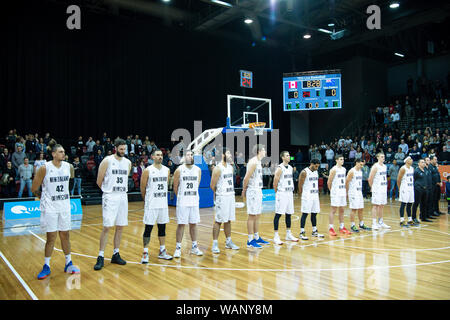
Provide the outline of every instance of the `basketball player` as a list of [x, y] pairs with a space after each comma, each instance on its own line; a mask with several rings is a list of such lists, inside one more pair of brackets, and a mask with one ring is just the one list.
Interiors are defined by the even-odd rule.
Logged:
[[233, 161], [231, 153], [227, 148], [223, 148], [222, 153], [222, 161], [213, 169], [210, 186], [214, 193], [215, 213], [215, 221], [213, 227], [213, 241], [212, 252], [217, 254], [221, 252], [218, 245], [218, 240], [221, 224], [224, 223], [224, 231], [226, 238], [225, 248], [230, 249], [237, 250], [240, 248], [231, 241], [231, 221], [235, 221], [235, 195], [233, 179], [233, 167], [232, 165]]
[[301, 221], [301, 229], [300, 238], [303, 240], [309, 240], [305, 233], [305, 225], [308, 213], [312, 214], [311, 215], [311, 221], [313, 228], [312, 237], [323, 238], [324, 236], [318, 233], [317, 226], [317, 221], [316, 217], [320, 210], [319, 194], [318, 183], [318, 169], [320, 165], [320, 161], [317, 159], [311, 159], [310, 166], [306, 168], [301, 172], [298, 183], [298, 191], [301, 196], [301, 210], [302, 214]]
[[104, 265], [104, 252], [107, 242], [108, 233], [111, 228], [115, 226], [114, 245], [114, 249], [111, 263], [125, 265], [126, 261], [121, 258], [119, 252], [120, 243], [124, 226], [128, 226], [128, 200], [127, 196], [128, 186], [128, 177], [131, 172], [131, 161], [124, 157], [127, 146], [125, 140], [117, 138], [115, 142], [116, 153], [105, 157], [100, 164], [97, 179], [97, 184], [103, 191], [102, 200], [103, 229], [100, 238], [100, 248], [96, 264], [93, 270], [101, 270]]
[[[385, 164], [384, 166], [385, 155], [381, 151], [376, 155], [378, 162], [373, 165], [371, 169], [368, 181], [371, 188], [372, 194], [372, 219], [373, 217], [372, 228], [374, 230], [378, 230], [382, 228], [390, 229], [390, 226], [384, 223], [383, 218], [383, 212], [384, 206], [387, 202], [387, 169]], [[376, 221], [378, 216], [378, 222]]]
[[[400, 169], [397, 179], [397, 183], [399, 190], [400, 212], [400, 227], [419, 226], [412, 219], [412, 214], [411, 209], [414, 202], [414, 168], [412, 167], [413, 159], [409, 156], [404, 160], [405, 164]], [[405, 205], [406, 209], [408, 218], [407, 224], [404, 220]]]
[[[79, 269], [73, 266], [71, 259], [71, 248], [69, 236], [69, 232], [71, 229], [71, 207], [69, 193], [69, 180], [74, 177], [74, 170], [72, 165], [64, 161], [65, 157], [65, 152], [63, 147], [58, 144], [52, 145], [52, 152], [53, 160], [46, 162], [38, 170], [33, 181], [31, 190], [36, 197], [40, 199], [40, 206], [41, 214], [40, 219], [41, 229], [46, 232], [47, 238], [45, 246], [45, 262], [42, 270], [38, 275], [39, 280], [47, 278], [50, 274], [50, 261], [54, 246], [58, 233], [60, 238], [62, 249], [65, 255], [65, 265], [64, 272], [75, 273], [80, 273]], [[39, 189], [42, 184], [42, 193]]]
[[201, 179], [201, 170], [198, 166], [194, 165], [194, 161], [193, 152], [189, 150], [186, 152], [184, 164], [183, 164], [177, 168], [174, 174], [173, 190], [177, 196], [176, 213], [178, 226], [176, 232], [176, 248], [173, 257], [176, 258], [181, 258], [181, 243], [183, 238], [185, 225], [189, 223], [189, 228], [192, 244], [191, 254], [199, 256], [203, 255], [203, 252], [198, 248], [197, 235], [197, 225], [200, 221], [199, 210], [199, 200], [198, 189]]
[[355, 164], [353, 168], [349, 170], [346, 180], [346, 188], [349, 200], [349, 206], [351, 210], [350, 218], [351, 222], [351, 230], [356, 233], [360, 232], [359, 231], [355, 224], [355, 216], [356, 212], [358, 213], [359, 223], [359, 229], [370, 231], [372, 229], [365, 226], [363, 220], [364, 199], [362, 192], [362, 171], [363, 161], [359, 158], [355, 159]]
[[247, 207], [248, 220], [247, 222], [248, 236], [247, 247], [262, 248], [261, 244], [266, 244], [270, 243], [261, 238], [258, 233], [259, 225], [259, 218], [262, 211], [262, 189], [263, 185], [262, 178], [262, 171], [261, 160], [265, 157], [266, 153], [265, 146], [258, 144], [253, 147], [253, 153], [255, 156], [249, 160], [245, 177], [244, 176], [242, 195]]
[[329, 215], [329, 233], [332, 237], [337, 235], [334, 229], [334, 216], [337, 210], [339, 214], [339, 219], [340, 225], [339, 227], [340, 233], [347, 234], [351, 234], [351, 232], [346, 229], [344, 225], [344, 209], [346, 205], [346, 192], [345, 183], [346, 169], [343, 165], [344, 161], [344, 157], [339, 154], [335, 156], [336, 164], [331, 170], [330, 175], [328, 181], [328, 187], [330, 191], [331, 205], [331, 211]]
[[166, 166], [162, 165], [163, 156], [161, 150], [157, 149], [153, 149], [151, 156], [154, 162], [144, 170], [141, 177], [140, 186], [141, 195], [145, 202], [144, 207], [144, 220], [145, 228], [143, 236], [143, 255], [141, 261], [142, 264], [147, 264], [149, 260], [148, 247], [153, 226], [157, 223], [158, 227], [158, 233], [160, 248], [158, 258], [167, 260], [171, 260], [173, 258], [167, 252], [165, 245], [165, 234], [166, 224], [169, 223], [168, 202], [167, 194], [168, 188], [168, 179], [171, 171]]
[[294, 206], [293, 193], [294, 189], [293, 176], [293, 168], [289, 165], [290, 159], [290, 155], [288, 151], [282, 151], [280, 155], [282, 162], [275, 171], [273, 185], [276, 195], [274, 225], [274, 244], [280, 245], [284, 243], [280, 239], [278, 232], [279, 220], [281, 215], [285, 215], [286, 231], [286, 240], [296, 242], [299, 240], [291, 234], [291, 216], [294, 212]]

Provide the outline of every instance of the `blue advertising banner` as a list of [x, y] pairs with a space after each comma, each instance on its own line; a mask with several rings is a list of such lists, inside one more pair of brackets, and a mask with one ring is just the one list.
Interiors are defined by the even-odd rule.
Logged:
[[275, 193], [274, 189], [262, 189], [263, 199], [262, 208], [262, 212], [273, 212], [275, 209]]
[[[4, 203], [3, 218], [3, 236], [16, 236], [30, 234], [30, 231], [34, 233], [42, 233], [40, 226], [40, 201], [21, 201], [17, 202], [8, 202]], [[82, 207], [80, 198], [76, 198], [70, 200], [71, 206], [71, 229], [81, 229], [82, 217]]]
[[[6, 220], [19, 219], [40, 218], [40, 201], [24, 201], [20, 202], [4, 202], [4, 210], [3, 219]], [[71, 209], [71, 215], [78, 215], [82, 214], [82, 207], [80, 199], [70, 199]]]

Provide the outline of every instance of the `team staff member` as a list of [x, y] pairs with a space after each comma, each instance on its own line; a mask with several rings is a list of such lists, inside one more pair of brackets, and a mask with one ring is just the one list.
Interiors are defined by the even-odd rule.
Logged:
[[417, 218], [416, 214], [418, 206], [420, 205], [420, 217], [421, 221], [430, 222], [432, 220], [426, 219], [426, 201], [427, 179], [425, 169], [425, 159], [420, 159], [418, 163], [418, 167], [414, 171], [414, 200], [412, 216], [413, 217], [413, 221], [416, 225], [420, 224]]
[[433, 156], [430, 161], [430, 165], [429, 168], [431, 168], [432, 176], [432, 187], [433, 185], [432, 194], [432, 199], [433, 209], [431, 212], [431, 214], [437, 217], [438, 216], [445, 213], [440, 212], [439, 209], [439, 203], [441, 191], [442, 184], [440, 174], [438, 168], [438, 160], [436, 156]]
[[425, 168], [424, 168], [426, 175], [427, 183], [426, 210], [425, 208], [426, 212], [425, 218], [431, 221], [432, 219], [436, 219], [432, 214], [433, 207], [432, 194], [433, 187], [432, 178], [432, 171], [429, 157], [425, 157]]

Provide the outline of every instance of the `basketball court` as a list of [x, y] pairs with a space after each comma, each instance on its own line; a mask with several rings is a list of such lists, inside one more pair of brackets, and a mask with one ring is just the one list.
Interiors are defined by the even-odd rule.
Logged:
[[[143, 202], [129, 202], [129, 225], [125, 228], [121, 245], [121, 255], [128, 262], [124, 267], [108, 263], [112, 252], [112, 240], [108, 243], [105, 253], [105, 267], [100, 271], [93, 270], [98, 251], [98, 238], [102, 228], [101, 205], [85, 206], [81, 229], [71, 231], [72, 259], [81, 270], [81, 275], [64, 274], [64, 257], [58, 240], [52, 257], [52, 275], [44, 280], [37, 280], [36, 275], [42, 266], [45, 235], [33, 232], [17, 237], [5, 237], [2, 232], [0, 247], [1, 254], [0, 265], [1, 288], [0, 299], [38, 299], [43, 300], [64, 299], [129, 299], [133, 300], [148, 299], [166, 300], [257, 299], [292, 300], [317, 299], [324, 300], [383, 299], [396, 300], [449, 299], [450, 283], [447, 276], [450, 269], [450, 236], [447, 216], [442, 216], [432, 223], [424, 223], [419, 227], [405, 229], [398, 226], [398, 202], [385, 206], [385, 221], [392, 226], [392, 230], [363, 232], [346, 236], [328, 237], [327, 232], [329, 207], [329, 197], [321, 195], [321, 212], [318, 216], [318, 231], [325, 234], [324, 240], [311, 240], [284, 244], [280, 246], [271, 243], [260, 249], [246, 249], [247, 231], [246, 227], [247, 215], [245, 209], [237, 209], [236, 220], [232, 225], [232, 239], [241, 249], [237, 251], [224, 248], [225, 238], [222, 230], [219, 237], [220, 254], [211, 254], [214, 208], [200, 209], [201, 219], [198, 230], [199, 247], [205, 254], [200, 257], [189, 254], [190, 242], [187, 231], [184, 238], [181, 259], [168, 261], [156, 258], [159, 245], [156, 235], [152, 236], [149, 248], [150, 261], [148, 265], [141, 265], [143, 222]], [[273, 213], [262, 213], [260, 235], [268, 240], [273, 239]], [[170, 207], [171, 220], [167, 227], [166, 247], [171, 255], [175, 248], [175, 208]], [[292, 232], [297, 237], [300, 230], [299, 217], [300, 199], [295, 198], [296, 213], [292, 219]], [[370, 202], [365, 202], [364, 216], [366, 221], [370, 220]], [[284, 219], [280, 223], [280, 236], [284, 241]], [[311, 225], [308, 218], [306, 225], [307, 237], [311, 235]], [[345, 209], [345, 224], [349, 224], [349, 210]]]

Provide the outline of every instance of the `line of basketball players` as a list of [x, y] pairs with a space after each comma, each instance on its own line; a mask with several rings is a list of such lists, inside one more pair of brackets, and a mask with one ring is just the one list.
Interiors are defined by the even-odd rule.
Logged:
[[[148, 263], [149, 259], [148, 247], [153, 226], [157, 224], [160, 247], [158, 258], [165, 259], [180, 258], [185, 225], [189, 224], [189, 230], [192, 243], [191, 254], [200, 256], [204, 253], [199, 249], [197, 239], [197, 225], [200, 221], [198, 188], [201, 180], [201, 169], [194, 165], [194, 157], [192, 151], [187, 151], [184, 158], [185, 162], [175, 170], [173, 188], [177, 198], [176, 215], [177, 219], [176, 248], [173, 257], [167, 253], [165, 246], [165, 226], [169, 222], [168, 205], [168, 183], [170, 172], [162, 163], [163, 156], [161, 150], [154, 150], [151, 155], [154, 163], [145, 169], [141, 178], [141, 193], [144, 200], [144, 215], [143, 252], [141, 263]], [[38, 279], [43, 279], [50, 275], [50, 259], [58, 231], [61, 239], [61, 245], [66, 256], [65, 272], [78, 273], [79, 269], [71, 262], [69, 234], [70, 226], [70, 209], [69, 180], [73, 175], [73, 169], [64, 159], [65, 153], [62, 145], [53, 145], [52, 150], [53, 159], [39, 169], [33, 182], [32, 191], [41, 201], [41, 228], [47, 232], [44, 269], [38, 274]], [[103, 228], [100, 237], [100, 248], [94, 270], [101, 270], [104, 266], [104, 253], [110, 228], [115, 227], [113, 255], [110, 262], [125, 266], [126, 261], [121, 258], [119, 251], [123, 228], [128, 224], [128, 179], [131, 169], [131, 163], [125, 156], [126, 142], [119, 138], [115, 142], [116, 153], [104, 158], [99, 167], [97, 184], [103, 192], [102, 203]], [[331, 194], [331, 211], [329, 215], [329, 236], [336, 236], [333, 223], [335, 212], [339, 212], [339, 232], [343, 234], [352, 234], [345, 228], [343, 215], [347, 193], [350, 201], [352, 231], [372, 230], [363, 223], [364, 200], [362, 194], [362, 160], [357, 159], [354, 166], [346, 176], [343, 156], [337, 155], [336, 164], [331, 170], [328, 184]], [[216, 254], [220, 253], [218, 238], [222, 222], [226, 238], [225, 248], [233, 250], [240, 248], [231, 241], [231, 222], [235, 220], [235, 197], [233, 181], [232, 154], [224, 147], [221, 161], [212, 172], [211, 187], [214, 193], [215, 213], [212, 253]], [[265, 146], [258, 144], [253, 149], [254, 157], [249, 160], [243, 183], [242, 197], [246, 203], [248, 218], [247, 225], [248, 235], [247, 248], [260, 248], [268, 243], [259, 234], [259, 220], [262, 210], [262, 170], [261, 161], [266, 155]], [[276, 170], [274, 178], [274, 188], [276, 192], [274, 227], [274, 244], [282, 245], [278, 232], [279, 218], [285, 215], [287, 241], [299, 241], [291, 232], [291, 216], [294, 212], [293, 190], [293, 168], [289, 165], [290, 157], [289, 152], [283, 151], [280, 156], [283, 161]], [[298, 189], [301, 196], [301, 225], [300, 239], [307, 240], [305, 226], [307, 215], [311, 213], [311, 221], [313, 228], [312, 236], [318, 238], [325, 237], [318, 233], [316, 216], [320, 211], [318, 184], [318, 171], [320, 161], [313, 159], [308, 167], [301, 172], [298, 184]], [[384, 154], [378, 153], [377, 158], [378, 162], [372, 166], [369, 178], [369, 184], [372, 188], [372, 229], [391, 228], [383, 222], [383, 207], [387, 202], [387, 181]], [[412, 160], [407, 158], [405, 166], [400, 170], [400, 202], [410, 203], [412, 182], [411, 165]], [[355, 213], [359, 216], [359, 230], [355, 224]], [[42, 184], [42, 195], [39, 190]]]

